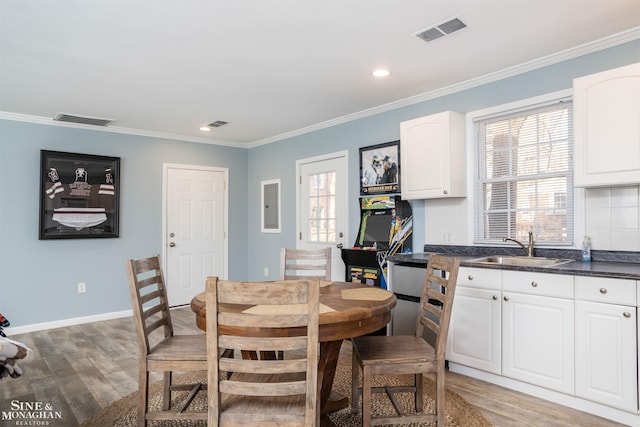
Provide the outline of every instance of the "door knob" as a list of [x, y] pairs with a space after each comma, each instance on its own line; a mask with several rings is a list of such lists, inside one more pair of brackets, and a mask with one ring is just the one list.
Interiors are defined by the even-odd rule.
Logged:
[[174, 242], [170, 242], [169, 246], [171, 247], [175, 247], [176, 246]]
[[340, 249], [344, 248], [343, 247], [343, 244], [341, 243], [339, 243], [335, 246]]

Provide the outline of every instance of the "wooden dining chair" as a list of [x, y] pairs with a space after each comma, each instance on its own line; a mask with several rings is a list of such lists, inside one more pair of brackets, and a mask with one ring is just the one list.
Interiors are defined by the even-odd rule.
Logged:
[[[357, 414], [359, 393], [362, 395], [362, 418], [364, 427], [375, 425], [421, 423], [436, 420], [436, 425], [441, 427], [445, 425], [444, 409], [445, 405], [445, 349], [459, 265], [459, 259], [430, 254], [416, 323], [416, 332], [414, 336], [366, 336], [353, 338], [352, 365], [352, 412]], [[436, 398], [435, 413], [424, 413], [422, 397], [423, 377], [424, 373], [435, 373], [436, 383]], [[413, 374], [414, 384], [406, 386], [372, 387], [372, 376], [384, 374], [396, 375], [405, 374]], [[398, 416], [371, 416], [372, 393], [386, 392]], [[415, 414], [407, 413], [398, 402], [394, 392], [411, 392], [415, 394], [414, 398]], [[360, 369], [363, 374], [362, 387], [358, 387]]]
[[[138, 426], [146, 426], [149, 420], [166, 420], [173, 419], [206, 420], [207, 411], [186, 411], [198, 391], [207, 389], [201, 384], [177, 385], [172, 383], [173, 371], [207, 370], [206, 334], [188, 335], [175, 335], [168, 303], [163, 273], [158, 255], [150, 258], [125, 261], [128, 276], [138, 343], [139, 380], [138, 385]], [[149, 377], [150, 372], [163, 372], [163, 403], [161, 411], [148, 411]], [[171, 391], [189, 390], [188, 395], [178, 408], [171, 409]]]
[[[319, 387], [318, 370], [319, 348], [318, 340], [319, 288], [318, 280], [262, 282], [241, 282], [220, 280], [216, 277], [209, 277], [206, 282], [206, 318], [208, 365], [208, 427], [231, 425], [272, 426], [279, 425], [312, 427], [319, 426]], [[252, 351], [263, 349], [270, 351], [284, 350], [295, 353], [299, 356], [280, 360], [262, 360], [221, 357], [220, 348], [230, 348]], [[268, 336], [255, 334], [256, 328], [272, 328], [273, 333]], [[234, 372], [228, 379], [224, 372]]]
[[301, 279], [307, 278], [314, 279], [331, 280], [331, 248], [327, 247], [322, 249], [293, 249], [281, 248], [280, 276], [280, 280]]

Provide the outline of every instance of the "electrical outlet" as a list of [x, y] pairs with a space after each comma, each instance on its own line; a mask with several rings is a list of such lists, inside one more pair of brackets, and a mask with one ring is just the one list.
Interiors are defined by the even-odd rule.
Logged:
[[268, 277], [269, 273], [268, 267], [264, 267], [264, 277]]
[[84, 282], [78, 282], [77, 286], [78, 292], [79, 293], [85, 293], [86, 291], [86, 283]]

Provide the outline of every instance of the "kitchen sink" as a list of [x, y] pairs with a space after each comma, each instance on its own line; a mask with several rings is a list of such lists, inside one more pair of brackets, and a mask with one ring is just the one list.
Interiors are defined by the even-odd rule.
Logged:
[[538, 257], [516, 256], [486, 256], [484, 257], [469, 260], [469, 262], [496, 265], [507, 265], [527, 267], [552, 267], [571, 262], [574, 260], [570, 259], [552, 258]]

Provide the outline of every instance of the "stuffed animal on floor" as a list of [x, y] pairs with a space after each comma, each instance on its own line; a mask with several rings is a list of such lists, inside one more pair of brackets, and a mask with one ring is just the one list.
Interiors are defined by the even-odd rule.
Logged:
[[8, 339], [3, 331], [3, 327], [8, 327], [10, 323], [7, 318], [0, 313], [0, 379], [10, 375], [13, 378], [19, 377], [23, 372], [22, 368], [20, 364], [28, 362], [33, 359], [33, 351], [25, 345], [19, 342]]
[[12, 378], [16, 378], [23, 374], [22, 364], [29, 362], [33, 359], [33, 351], [28, 347], [22, 343], [10, 339], [5, 337], [0, 337], [0, 380], [6, 376], [11, 376]]

